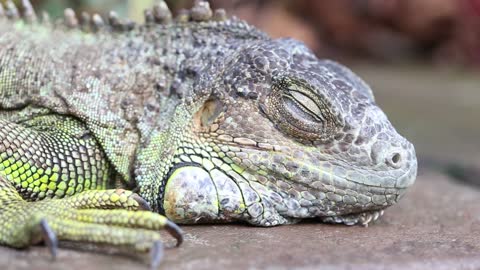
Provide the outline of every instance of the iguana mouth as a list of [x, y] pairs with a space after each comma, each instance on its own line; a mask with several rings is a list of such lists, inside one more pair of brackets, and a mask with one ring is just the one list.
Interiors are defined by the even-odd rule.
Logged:
[[[416, 158], [403, 162], [403, 166], [395, 167], [393, 171], [390, 169], [384, 172], [393, 172], [394, 175], [389, 175], [381, 176], [383, 171], [374, 169], [368, 170], [364, 167], [340, 162], [333, 159], [326, 159], [322, 162], [328, 163], [330, 168], [332, 166], [346, 168], [350, 167], [354, 172], [355, 170], [357, 176], [363, 174], [371, 173], [372, 174], [380, 174], [378, 177], [380, 185], [368, 183], [361, 181], [354, 177], [344, 177], [338, 176], [333, 173], [329, 173], [328, 170], [322, 170], [322, 168], [312, 166], [301, 160], [293, 160], [298, 166], [307, 165], [312, 170], [316, 170], [327, 175], [341, 180], [339, 181], [349, 181], [356, 184], [372, 187], [381, 187], [390, 188], [405, 189], [414, 183], [417, 171], [417, 165]], [[242, 151], [263, 151], [267, 150], [271, 153], [274, 153], [282, 155], [287, 158], [290, 158], [289, 154], [283, 153], [280, 147], [276, 147], [271, 145], [263, 145], [241, 144]], [[293, 179], [286, 179], [301, 184], [304, 182]], [[391, 179], [388, 182], [385, 178]], [[272, 171], [273, 174], [278, 172]], [[411, 156], [415, 156], [414, 152]], [[330, 170], [334, 172], [334, 169]]]
[[[270, 173], [276, 174], [278, 177], [301, 184], [309, 183], [316, 180], [308, 177], [302, 177], [302, 171], [308, 171], [317, 174], [323, 174], [328, 178], [336, 178], [332, 181], [339, 183], [344, 182], [348, 182], [369, 187], [384, 188], [406, 188], [414, 182], [417, 170], [417, 163], [414, 152], [410, 155], [412, 158], [406, 162], [400, 167], [392, 168], [376, 168], [379, 166], [374, 166], [370, 167], [351, 164], [330, 158], [326, 157], [315, 161], [313, 157], [303, 159], [294, 159], [288, 151], [273, 150], [269, 152], [272, 156], [271, 160], [277, 160], [278, 164], [271, 163], [264, 161], [260, 161], [260, 164], [266, 167]], [[278, 171], [278, 166], [288, 166], [297, 169], [296, 173], [284, 174]], [[254, 147], [242, 147], [242, 151], [247, 153], [251, 151], [260, 151], [262, 150]], [[318, 154], [315, 158], [319, 158]], [[309, 155], [305, 154], [306, 158]]]
[[[244, 144], [240, 147], [236, 146], [227, 146], [232, 152], [224, 156], [220, 152], [210, 161], [193, 154], [188, 157], [180, 155], [175, 159], [182, 160], [173, 170], [167, 182], [163, 204], [167, 216], [179, 223], [243, 220], [243, 216], [249, 216], [249, 221], [266, 225], [272, 225], [292, 222], [296, 219], [303, 218], [342, 216], [375, 211], [385, 208], [397, 202], [414, 180], [416, 175], [416, 161], [406, 162], [405, 166], [382, 171], [364, 168], [326, 159], [314, 163], [305, 153], [304, 159], [294, 159], [291, 152], [279, 149], [267, 151], [253, 144]], [[352, 222], [352, 218], [344, 218], [346, 225]], [[185, 181], [193, 178], [198, 180], [192, 181]], [[192, 162], [185, 162], [188, 158]]]

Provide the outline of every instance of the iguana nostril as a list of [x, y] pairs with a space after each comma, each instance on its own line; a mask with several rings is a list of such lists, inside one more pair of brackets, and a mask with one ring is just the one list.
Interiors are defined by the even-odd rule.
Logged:
[[393, 153], [389, 159], [387, 159], [387, 164], [391, 166], [391, 167], [398, 168], [401, 166], [402, 160], [402, 155], [400, 153], [396, 152], [397, 153]]
[[396, 164], [400, 162], [401, 160], [401, 155], [399, 153], [395, 153], [392, 157], [392, 159], [391, 159], [394, 164]]
[[401, 148], [393, 146], [388, 143], [384, 141], [378, 141], [372, 146], [371, 153], [371, 157], [375, 164], [385, 164], [390, 167], [397, 169], [402, 167], [404, 156], [406, 153]]

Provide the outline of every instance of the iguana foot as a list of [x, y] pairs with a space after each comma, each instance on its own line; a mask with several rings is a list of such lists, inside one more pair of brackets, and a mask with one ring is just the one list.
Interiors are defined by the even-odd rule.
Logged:
[[177, 241], [177, 246], [183, 242], [183, 233], [179, 227], [162, 215], [148, 211], [141, 211], [149, 208], [148, 204], [137, 194], [121, 189], [116, 190], [88, 191], [63, 199], [48, 199], [36, 202], [27, 202], [18, 197], [14, 201], [10, 197], [8, 205], [0, 205], [0, 242], [13, 247], [22, 248], [42, 241], [46, 243], [54, 258], [56, 254], [57, 241], [66, 240], [110, 245], [140, 252], [151, 251], [151, 262], [152, 268], [158, 266], [163, 254], [163, 246], [159, 229], [166, 229]]
[[347, 225], [360, 225], [368, 228], [368, 224], [375, 221], [384, 214], [384, 210], [375, 210], [373, 211], [366, 212], [355, 214], [353, 214], [341, 216], [333, 216], [325, 217], [321, 218], [322, 222], [329, 223], [339, 223]]

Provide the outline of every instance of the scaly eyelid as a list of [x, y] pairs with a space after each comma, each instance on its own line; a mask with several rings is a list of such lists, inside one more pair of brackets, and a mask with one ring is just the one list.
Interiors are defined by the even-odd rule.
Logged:
[[294, 90], [290, 90], [289, 93], [291, 98], [292, 98], [300, 105], [309, 113], [313, 116], [322, 118], [322, 112], [319, 106], [315, 101], [315, 100], [304, 94], [300, 92]]

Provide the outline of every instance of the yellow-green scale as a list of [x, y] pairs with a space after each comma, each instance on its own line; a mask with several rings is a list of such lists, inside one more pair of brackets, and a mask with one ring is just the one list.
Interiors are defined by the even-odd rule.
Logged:
[[[14, 184], [21, 193], [34, 200], [46, 197], [55, 197], [59, 198], [89, 189], [106, 189], [109, 175], [109, 165], [97, 143], [89, 137], [84, 140], [71, 135], [86, 131], [82, 123], [72, 119], [62, 119], [63, 122], [57, 122], [59, 117], [55, 117], [53, 124], [57, 127], [51, 129], [51, 123], [44, 124], [45, 118], [33, 123], [39, 125], [39, 129], [30, 129], [31, 126], [25, 127], [7, 122], [4, 132], [0, 132], [0, 137], [5, 138], [0, 146], [0, 174], [5, 176], [10, 182]], [[21, 137], [22, 143], [18, 140], [17, 136]], [[22, 134], [26, 132], [27, 135], [19, 135], [14, 133]], [[47, 119], [48, 123], [53, 119]]]

